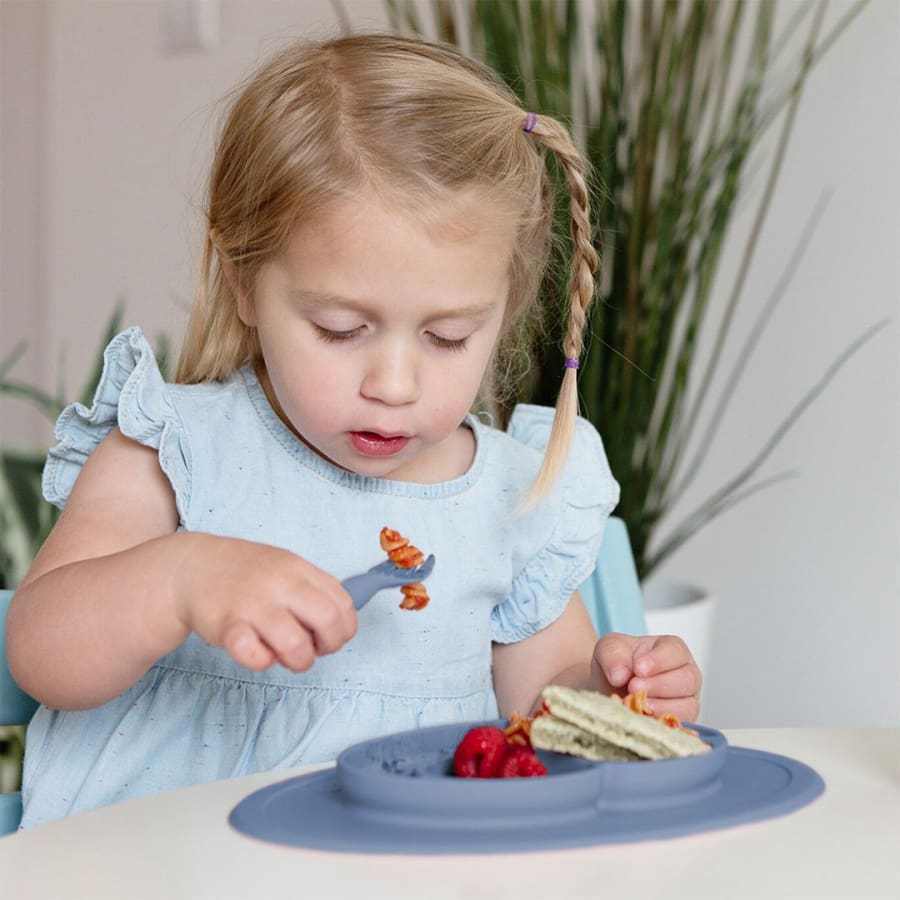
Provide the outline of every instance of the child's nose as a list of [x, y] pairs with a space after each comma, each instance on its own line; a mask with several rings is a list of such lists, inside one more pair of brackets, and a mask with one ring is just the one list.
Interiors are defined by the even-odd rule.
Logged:
[[401, 344], [380, 348], [372, 354], [361, 387], [361, 392], [365, 397], [390, 405], [401, 405], [414, 402], [419, 398], [418, 359], [415, 349]]

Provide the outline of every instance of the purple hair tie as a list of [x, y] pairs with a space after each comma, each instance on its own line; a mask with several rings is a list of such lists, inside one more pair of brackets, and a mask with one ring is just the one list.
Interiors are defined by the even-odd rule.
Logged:
[[577, 370], [579, 367], [579, 358], [565, 358], [564, 367]]
[[533, 112], [526, 112], [525, 124], [523, 130], [526, 133], [531, 133], [535, 127], [538, 121], [538, 115]]

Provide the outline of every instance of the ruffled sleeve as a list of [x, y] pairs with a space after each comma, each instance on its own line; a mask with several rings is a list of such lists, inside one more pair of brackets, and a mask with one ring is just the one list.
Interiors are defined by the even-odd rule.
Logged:
[[[559, 478], [550, 495], [541, 503], [532, 520], [541, 533], [538, 548], [514, 579], [510, 596], [492, 610], [492, 640], [501, 643], [511, 643], [528, 637], [555, 621], [563, 612], [572, 595], [592, 572], [595, 566], [606, 520], [619, 501], [619, 486], [612, 475], [599, 433], [586, 419], [578, 418], [572, 446]], [[548, 441], [554, 412], [551, 408], [520, 404], [515, 410], [507, 430], [514, 439], [530, 447], [543, 451]]]
[[170, 391], [159, 370], [153, 350], [139, 328], [131, 328], [116, 336], [105, 349], [102, 373], [90, 409], [77, 402], [66, 407], [60, 415], [55, 426], [57, 445], [50, 450], [43, 473], [43, 496], [58, 507], [63, 507], [88, 456], [116, 425], [126, 437], [158, 451], [160, 464], [175, 492], [177, 509], [182, 522], [186, 521], [191, 495], [190, 460], [186, 435], [171, 398]]

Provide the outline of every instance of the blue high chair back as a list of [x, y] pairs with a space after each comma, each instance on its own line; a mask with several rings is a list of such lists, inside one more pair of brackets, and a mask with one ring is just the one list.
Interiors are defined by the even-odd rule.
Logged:
[[626, 526], [622, 518], [610, 517], [606, 524], [596, 567], [592, 575], [580, 586], [579, 591], [599, 636], [612, 631], [635, 635], [646, 634], [642, 594]]
[[[7, 611], [13, 592], [9, 590], [0, 590], [0, 726], [27, 724], [39, 704], [22, 691], [14, 681], [8, 667], [6, 649], [5, 628]], [[0, 793], [0, 836], [17, 830], [22, 814], [22, 800], [20, 792]]]

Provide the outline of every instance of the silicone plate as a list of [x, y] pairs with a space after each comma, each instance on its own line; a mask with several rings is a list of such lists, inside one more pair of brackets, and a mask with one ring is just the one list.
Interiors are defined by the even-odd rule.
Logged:
[[451, 774], [453, 749], [468, 729], [484, 723], [465, 723], [400, 733], [354, 746], [342, 753], [335, 768], [298, 777], [263, 788], [244, 799], [230, 814], [230, 825], [246, 835], [282, 845], [346, 852], [429, 854], [523, 852], [672, 837], [780, 816], [808, 804], [824, 791], [824, 782], [815, 771], [794, 759], [728, 745], [721, 732], [693, 725], [714, 749], [703, 756], [652, 762], [592, 762], [540, 751], [548, 777], [509, 779], [458, 779]]

